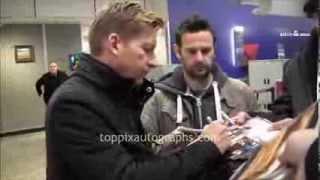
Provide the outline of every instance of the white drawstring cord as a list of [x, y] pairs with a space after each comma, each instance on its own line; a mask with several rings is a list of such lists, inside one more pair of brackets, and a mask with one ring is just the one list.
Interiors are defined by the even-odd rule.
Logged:
[[218, 83], [215, 81], [213, 81], [212, 84], [214, 91], [214, 95], [215, 103], [216, 113], [217, 117], [216, 117], [218, 121], [223, 121], [221, 111], [222, 111], [221, 106], [220, 99], [220, 95], [218, 89]]
[[176, 122], [177, 124], [181, 124], [183, 119], [183, 111], [182, 100], [181, 95], [178, 95], [177, 98], [177, 118]]

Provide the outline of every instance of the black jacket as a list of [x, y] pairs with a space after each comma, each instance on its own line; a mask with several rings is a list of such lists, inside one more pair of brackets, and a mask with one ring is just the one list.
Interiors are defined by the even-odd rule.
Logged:
[[44, 86], [44, 90], [43, 97], [45, 103], [47, 104], [50, 98], [56, 89], [58, 87], [68, 78], [67, 74], [65, 72], [61, 71], [58, 70], [57, 75], [55, 76], [50, 74], [49, 72], [42, 75], [42, 77], [37, 80], [36, 85], [36, 89], [39, 96], [43, 95], [42, 94], [42, 91], [41, 87]]
[[294, 59], [287, 61], [284, 67], [284, 71], [283, 78], [284, 82], [288, 89], [288, 93], [292, 98], [292, 104], [294, 116], [300, 113], [307, 108], [311, 104], [316, 101], [316, 89], [317, 77], [318, 55], [318, 35], [316, 29], [314, 28], [311, 33], [311, 36], [308, 42], [301, 52]]
[[[151, 83], [145, 82], [141, 87], [135, 87], [132, 81], [122, 78], [118, 75], [109, 67], [98, 62], [88, 55], [82, 54], [79, 67], [76, 71], [57, 91], [53, 96], [48, 107], [46, 123], [47, 125], [47, 154], [48, 160], [47, 179], [51, 180], [111, 180], [115, 179], [128, 180], [154, 180], [161, 179], [166, 180], [173, 179], [177, 180], [182, 179], [199, 179], [198, 175], [203, 173], [207, 167], [221, 156], [217, 148], [213, 143], [207, 142], [199, 142], [188, 147], [183, 153], [173, 155], [166, 157], [160, 157], [154, 154], [141, 142], [136, 141], [137, 136], [144, 133], [139, 119], [143, 101], [146, 93], [150, 92]], [[135, 140], [129, 138], [125, 141], [111, 142], [111, 135], [125, 135], [136, 138]]]

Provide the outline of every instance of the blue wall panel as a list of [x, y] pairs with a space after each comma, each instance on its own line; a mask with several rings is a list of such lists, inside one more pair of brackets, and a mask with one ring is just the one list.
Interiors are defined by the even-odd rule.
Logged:
[[[170, 27], [171, 43], [175, 43], [174, 32], [179, 23], [184, 19], [189, 16], [196, 13], [205, 18], [207, 18], [216, 31], [217, 37], [217, 61], [218, 63], [228, 75], [239, 78], [247, 75], [247, 68], [235, 67], [232, 62], [231, 51], [230, 32], [232, 27], [237, 25], [244, 26], [245, 30], [244, 39], [245, 43], [257, 43], [260, 45], [259, 52], [257, 55], [257, 59], [273, 59], [277, 57], [277, 42], [284, 44], [286, 54], [286, 58], [292, 58], [303, 45], [307, 37], [281, 37], [280, 32], [293, 32], [293, 30], [297, 30], [300, 32], [310, 32], [313, 22], [307, 18], [299, 17], [275, 16], [256, 16], [251, 14], [251, 10], [256, 7], [240, 5], [239, 0], [168, 0]], [[174, 53], [172, 53], [172, 63], [178, 63]]]

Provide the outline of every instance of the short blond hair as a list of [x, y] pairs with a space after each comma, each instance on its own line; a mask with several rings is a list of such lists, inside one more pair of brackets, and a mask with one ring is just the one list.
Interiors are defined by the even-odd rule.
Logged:
[[110, 5], [109, 8], [101, 12], [97, 17], [92, 24], [90, 28], [89, 37], [89, 42], [91, 53], [94, 55], [99, 55], [102, 50], [102, 40], [106, 37], [111, 33], [116, 33], [120, 36], [126, 38], [130, 38], [136, 35], [144, 30], [147, 26], [155, 29], [164, 27], [164, 20], [151, 11], [145, 11], [142, 7], [138, 2], [134, 1], [126, 0], [118, 1]]

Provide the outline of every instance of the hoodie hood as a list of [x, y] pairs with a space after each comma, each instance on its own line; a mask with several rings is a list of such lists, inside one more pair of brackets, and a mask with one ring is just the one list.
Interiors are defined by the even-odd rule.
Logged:
[[[182, 123], [184, 114], [184, 108], [188, 109], [187, 112], [196, 112], [197, 119], [197, 123], [199, 123], [199, 127], [202, 128], [204, 123], [205, 123], [203, 118], [204, 116], [202, 108], [202, 104], [204, 101], [200, 100], [203, 98], [198, 98], [187, 94], [187, 85], [184, 78], [183, 70], [183, 66], [177, 66], [173, 72], [163, 76], [155, 86], [157, 88], [163, 91], [176, 95], [176, 104], [177, 116], [176, 122], [178, 125]], [[213, 64], [211, 71], [213, 78], [212, 88], [209, 88], [206, 93], [207, 97], [206, 99], [210, 101], [214, 100], [214, 104], [215, 112], [221, 112], [221, 108], [219, 91], [218, 89], [223, 87], [227, 79], [225, 75], [216, 64]], [[183, 97], [187, 97], [185, 96], [191, 97], [195, 100], [196, 104], [195, 106], [186, 105], [183, 101]], [[217, 119], [221, 119], [221, 113], [217, 114], [211, 118]], [[213, 94], [215, 94], [213, 99], [211, 98]]]
[[[173, 72], [171, 72], [163, 76], [155, 85], [156, 88], [164, 91], [179, 95], [184, 95], [186, 91], [187, 87], [187, 85], [184, 78], [183, 72], [183, 68], [180, 64], [180, 66], [176, 67]], [[213, 63], [211, 70], [211, 72], [213, 76], [213, 81], [217, 81], [220, 89], [223, 87], [227, 79], [227, 77], [221, 70], [219, 66], [215, 63]]]

